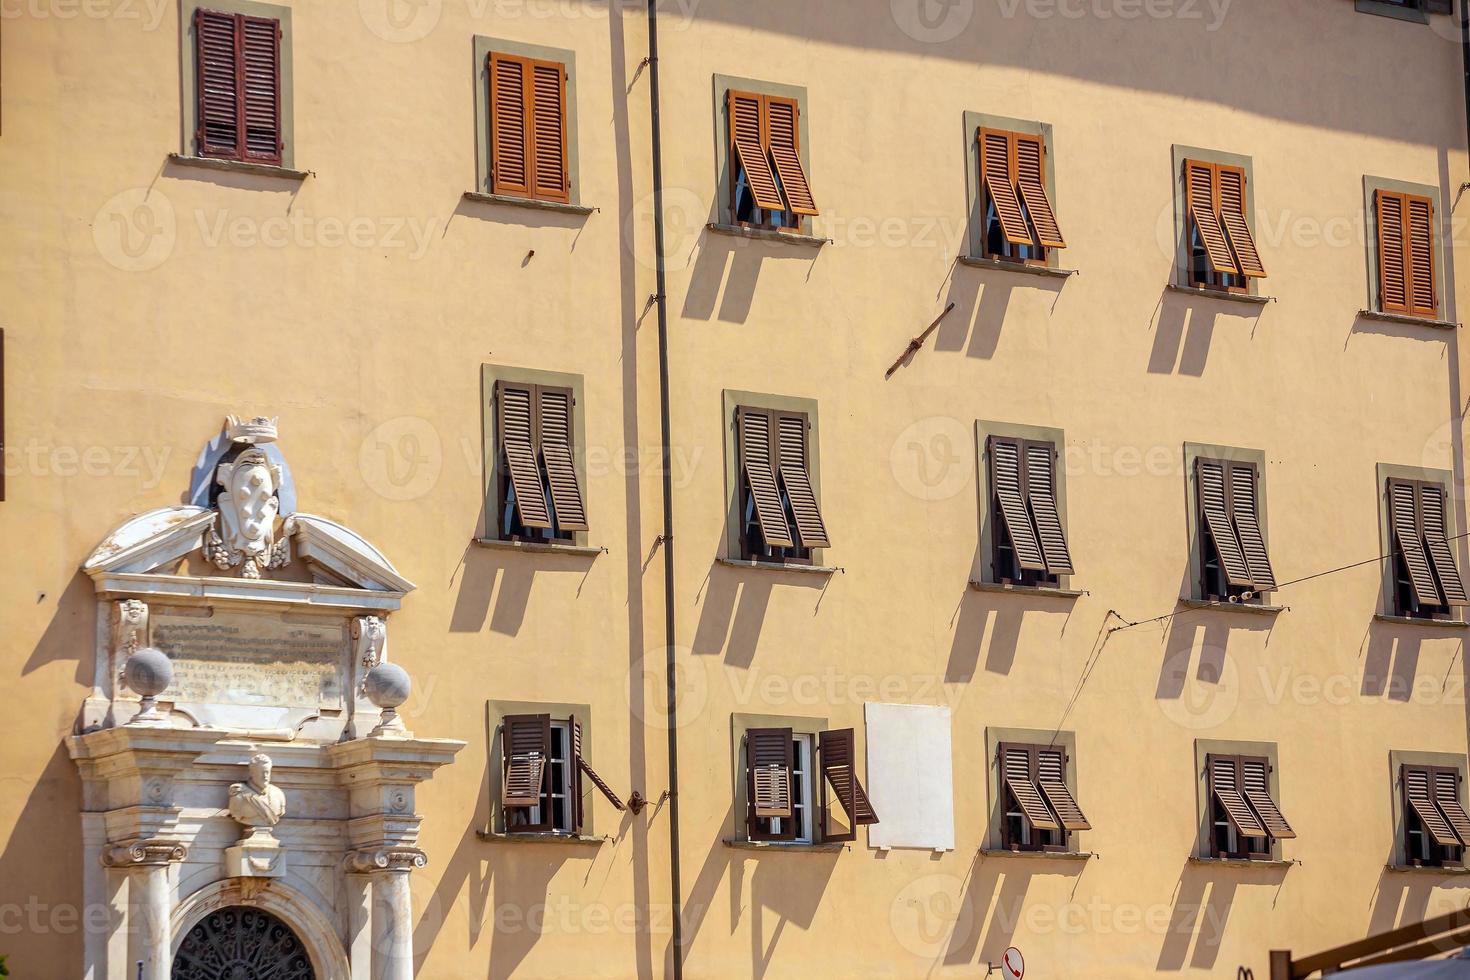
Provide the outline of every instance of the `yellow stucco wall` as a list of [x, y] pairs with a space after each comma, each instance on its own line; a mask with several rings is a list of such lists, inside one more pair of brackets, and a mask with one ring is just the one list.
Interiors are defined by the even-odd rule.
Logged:
[[[831, 6], [693, 1], [664, 6], [660, 38], [669, 241], [681, 821], [688, 977], [981, 975], [1014, 942], [1037, 978], [1264, 975], [1266, 949], [1313, 950], [1463, 904], [1463, 889], [1434, 876], [1385, 873], [1393, 845], [1388, 750], [1466, 751], [1462, 633], [1375, 621], [1381, 573], [1372, 563], [1281, 590], [1275, 620], [1212, 611], [1110, 634], [1107, 628], [1174, 612], [1189, 568], [1182, 444], [1197, 441], [1265, 451], [1271, 555], [1283, 581], [1374, 557], [1379, 538], [1374, 469], [1380, 461], [1461, 471], [1458, 333], [1357, 320], [1366, 294], [1362, 175], [1433, 184], [1450, 201], [1467, 175], [1459, 45], [1444, 17], [1427, 27], [1357, 13], [1343, 0], [1155, 5], [1125, 20], [1118, 4], [955, 3], [957, 21], [901, 30], [904, 0]], [[417, 683], [405, 715], [416, 732], [470, 743], [419, 795], [429, 868], [413, 875], [423, 977], [663, 975], [670, 944], [668, 806], [620, 817], [598, 799], [597, 827], [619, 838], [595, 851], [480, 841], [487, 810], [485, 700], [589, 703], [599, 772], [621, 793], [665, 789], [658, 385], [649, 167], [647, 33], [641, 6], [563, 1], [293, 4], [297, 183], [165, 164], [180, 145], [178, 8], [161, 0], [74, 8], [55, 0], [5, 10], [0, 126], [7, 499], [0, 507], [7, 736], [0, 744], [0, 943], [17, 976], [73, 976], [79, 969], [78, 778], [61, 745], [90, 686], [95, 608], [80, 562], [127, 515], [179, 501], [199, 447], [227, 412], [277, 413], [303, 508], [355, 527], [420, 586], [390, 622], [393, 654]], [[953, 705], [956, 850], [793, 854], [730, 849], [730, 714], [813, 714], [862, 730], [862, 702], [877, 699]], [[592, 560], [472, 549], [481, 510], [481, 364], [517, 365], [584, 376]], [[471, 51], [476, 33], [576, 51], [583, 219], [460, 202], [475, 180]], [[723, 388], [817, 400], [831, 579], [713, 564], [724, 548]], [[1064, 428], [1076, 601], [976, 593], [975, 419]], [[710, 80], [716, 72], [805, 87], [820, 252], [711, 234], [717, 141]], [[961, 118], [966, 110], [1052, 123], [1066, 283], [955, 266], [966, 210]], [[1173, 264], [1170, 148], [1179, 143], [1250, 155], [1268, 305], [1257, 308], [1165, 293]], [[1083, 866], [977, 856], [988, 810], [986, 727], [1073, 730], [1092, 861]], [[1240, 870], [1195, 865], [1194, 739], [1277, 742], [1292, 868]], [[957, 304], [921, 352], [886, 382], [884, 369], [949, 301]], [[1454, 256], [1447, 318], [1459, 318]]]

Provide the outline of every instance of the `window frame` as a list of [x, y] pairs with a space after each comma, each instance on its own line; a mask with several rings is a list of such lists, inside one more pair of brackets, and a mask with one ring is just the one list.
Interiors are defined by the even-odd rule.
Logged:
[[[502, 721], [507, 716], [549, 714], [554, 732], [559, 722], [565, 732], [564, 754], [570, 758], [572, 752], [569, 719], [575, 718], [580, 725], [582, 734], [582, 754], [585, 759], [595, 759], [592, 750], [593, 729], [591, 708], [588, 704], [486, 700], [486, 735], [490, 814], [488, 834], [499, 837], [594, 837], [594, 797], [599, 792], [591, 779], [582, 778], [579, 797], [583, 823], [580, 832], [576, 830], [571, 793], [568, 789], [566, 815], [572, 829], [556, 828], [549, 830], [522, 830], [506, 825], [507, 813], [501, 799], [501, 775], [504, 763]], [[575, 785], [569, 759], [563, 766], [564, 782], [569, 785]]]
[[814, 199], [817, 197], [808, 121], [810, 110], [807, 89], [803, 86], [764, 81], [716, 73], [713, 77], [714, 122], [716, 157], [716, 182], [715, 223], [729, 227], [749, 228], [805, 236], [812, 236], [813, 216], [787, 211], [781, 213], [792, 216], [790, 224], [740, 222], [735, 214], [737, 169], [728, 115], [728, 95], [731, 91], [791, 102], [796, 105], [796, 151]]
[[[817, 742], [822, 731], [829, 728], [828, 719], [809, 716], [784, 716], [742, 713], [731, 713], [732, 766], [732, 798], [734, 802], [731, 813], [732, 841], [750, 843], [765, 843], [789, 847], [813, 847], [825, 844], [821, 832], [819, 788], [820, 768], [817, 762]], [[810, 740], [811, 752], [804, 784], [806, 793], [805, 818], [809, 825], [798, 830], [806, 829], [810, 839], [802, 840], [793, 839], [773, 840], [750, 837], [747, 819], [750, 805], [746, 760], [746, 732], [759, 728], [790, 728], [794, 741], [804, 737]], [[794, 773], [792, 795], [794, 801], [798, 795]]]
[[[1454, 243], [1445, 241], [1440, 189], [1437, 185], [1417, 183], [1364, 174], [1365, 258], [1367, 270], [1367, 302], [1364, 308], [1372, 312], [1442, 323], [1447, 311], [1446, 283], [1447, 255]], [[1376, 196], [1379, 191], [1429, 199], [1432, 211], [1431, 239], [1433, 252], [1432, 265], [1436, 305], [1433, 315], [1385, 309], [1382, 303], [1380, 284], [1381, 257], [1379, 248], [1378, 215]]]
[[563, 537], [519, 536], [508, 533], [502, 526], [505, 487], [509, 476], [501, 458], [496, 400], [497, 384], [501, 381], [570, 390], [573, 402], [571, 410], [573, 465], [588, 525], [592, 526], [590, 494], [587, 477], [587, 447], [585, 387], [583, 376], [579, 375], [484, 363], [481, 372], [481, 396], [483, 501], [479, 538], [487, 540], [514, 541], [553, 546], [588, 547], [590, 531], [582, 530], [567, 531]]
[[1431, 10], [1427, 5], [1432, 0], [1411, 0], [1412, 5], [1391, 0], [1355, 0], [1355, 12], [1381, 16], [1417, 24], [1426, 25], [1430, 23], [1429, 17], [1431, 13], [1440, 14], [1452, 13], [1452, 10], [1438, 9]]
[[1209, 760], [1213, 756], [1235, 757], [1245, 760], [1264, 760], [1268, 767], [1267, 779], [1268, 791], [1273, 802], [1285, 812], [1288, 808], [1282, 797], [1278, 748], [1275, 742], [1196, 739], [1194, 747], [1195, 766], [1193, 771], [1196, 790], [1198, 830], [1197, 828], [1196, 857], [1206, 860], [1243, 860], [1278, 862], [1282, 860], [1282, 838], [1267, 836], [1267, 851], [1250, 853], [1241, 847], [1242, 856], [1220, 856], [1215, 847], [1214, 800]]
[[[474, 93], [476, 168], [476, 191], [483, 194], [541, 203], [564, 204], [581, 207], [581, 183], [579, 177], [579, 157], [576, 55], [574, 51], [476, 34], [473, 38]], [[510, 194], [494, 189], [492, 174], [492, 131], [490, 121], [490, 89], [489, 56], [496, 53], [543, 62], [560, 64], [564, 71], [564, 106], [565, 162], [568, 184], [567, 199], [537, 197], [534, 193]]]
[[1054, 214], [1060, 214], [1054, 158], [1056, 153], [1054, 129], [1051, 123], [1019, 119], [974, 111], [965, 111], [963, 115], [967, 200], [967, 254], [969, 258], [990, 261], [1003, 261], [1012, 264], [1056, 269], [1060, 267], [1061, 247], [1040, 247], [1043, 254], [1038, 258], [1024, 260], [995, 256], [989, 252], [986, 241], [987, 227], [985, 208], [987, 195], [981, 182], [982, 162], [978, 133], [983, 129], [1010, 133], [1037, 138], [1042, 146], [1043, 186]]
[[[1207, 530], [1203, 523], [1198, 481], [1198, 460], [1213, 460], [1235, 465], [1251, 465], [1257, 474], [1256, 493], [1257, 521], [1268, 556], [1273, 554], [1268, 518], [1269, 509], [1266, 455], [1264, 450], [1187, 442], [1184, 446], [1186, 525], [1189, 537], [1189, 594], [1183, 598], [1204, 602], [1229, 600], [1211, 596], [1205, 588]], [[1272, 590], [1257, 590], [1251, 600], [1243, 600], [1242, 604], [1265, 605]], [[1273, 570], [1276, 563], [1271, 559]]]
[[807, 475], [824, 524], [830, 529], [829, 514], [823, 506], [818, 403], [812, 399], [726, 389], [722, 393], [726, 481], [726, 539], [724, 553], [728, 560], [758, 563], [774, 567], [791, 566], [823, 566], [826, 548], [803, 549], [809, 553], [781, 560], [751, 557], [747, 554], [743, 509], [746, 497], [737, 423], [737, 413], [741, 407], [806, 416], [808, 425], [806, 433]]
[[[1081, 805], [1079, 787], [1076, 732], [1069, 731], [1000, 727], [987, 727], [985, 731], [988, 789], [988, 819], [985, 837], [987, 850], [1011, 851], [1007, 807], [1011, 794], [1005, 783], [1000, 754], [1003, 747], [1024, 747], [1032, 749], [1058, 749], [1063, 752], [1065, 784], [1073, 797]], [[1043, 832], [1058, 837], [1057, 843], [1014, 849], [1024, 853], [1042, 852], [1066, 854], [1084, 853], [1079, 836], [1091, 831], [1069, 831], [1064, 826], [1058, 830]]]
[[[975, 424], [978, 523], [980, 540], [976, 555], [976, 567], [971, 568], [971, 578], [982, 583], [996, 585], [1007, 584], [996, 575], [995, 560], [1001, 526], [1001, 515], [994, 505], [995, 495], [990, 476], [989, 446], [992, 437], [1020, 440], [1024, 443], [1049, 443], [1055, 447], [1054, 486], [1058, 516], [1075, 569], [1076, 561], [1075, 541], [1068, 516], [1066, 439], [1064, 429], [989, 420], [977, 420]], [[1013, 587], [1070, 590], [1076, 571], [1069, 574], [1057, 574], [1054, 582], [1036, 584], [1011, 583]]]
[[1245, 296], [1260, 296], [1259, 277], [1236, 274], [1243, 282], [1230, 285], [1202, 285], [1195, 279], [1191, 233], [1193, 222], [1189, 210], [1185, 164], [1190, 161], [1241, 171], [1244, 178], [1243, 195], [1246, 222], [1258, 251], [1260, 246], [1258, 217], [1254, 196], [1255, 178], [1252, 158], [1245, 155], [1178, 144], [1171, 147], [1172, 168], [1171, 180], [1174, 191], [1175, 216], [1174, 227], [1176, 250], [1173, 284], [1185, 289]]
[[1455, 623], [1464, 622], [1464, 617], [1456, 606], [1443, 606], [1442, 612], [1429, 615], [1415, 615], [1401, 605], [1398, 583], [1398, 558], [1388, 500], [1389, 480], [1438, 484], [1445, 495], [1445, 512], [1446, 534], [1461, 580], [1465, 582], [1464, 540], [1455, 538], [1461, 532], [1457, 526], [1453, 476], [1451, 471], [1432, 468], [1379, 463], [1375, 470], [1376, 482], [1375, 492], [1378, 508], [1382, 562], [1380, 600], [1380, 616], [1429, 622]]
[[1389, 790], [1392, 803], [1394, 840], [1393, 867], [1443, 869], [1452, 872], [1470, 865], [1470, 848], [1461, 848], [1458, 863], [1425, 864], [1412, 858], [1409, 851], [1409, 840], [1413, 826], [1418, 819], [1409, 806], [1407, 800], [1407, 789], [1401, 777], [1404, 767], [1456, 771], [1460, 777], [1457, 786], [1462, 807], [1466, 804], [1467, 786], [1467, 758], [1464, 754], [1405, 750], [1391, 750], [1389, 754]]
[[[293, 30], [290, 7], [250, 0], [180, 0], [181, 86], [181, 157], [190, 160], [208, 160], [291, 172], [295, 167], [294, 116]], [[268, 161], [246, 157], [240, 158], [201, 154], [196, 138], [198, 121], [198, 74], [195, 12], [200, 9], [235, 15], [277, 20], [280, 29], [278, 91], [280, 142], [279, 159]]]

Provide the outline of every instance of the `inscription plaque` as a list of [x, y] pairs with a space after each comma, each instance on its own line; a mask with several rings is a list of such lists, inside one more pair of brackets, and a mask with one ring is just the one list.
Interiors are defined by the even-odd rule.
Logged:
[[189, 615], [175, 610], [157, 609], [151, 623], [152, 644], [168, 655], [174, 666], [174, 683], [159, 699], [181, 703], [246, 705], [300, 708], [343, 707], [342, 667], [346, 621], [287, 621], [274, 614], [215, 610], [212, 616]]

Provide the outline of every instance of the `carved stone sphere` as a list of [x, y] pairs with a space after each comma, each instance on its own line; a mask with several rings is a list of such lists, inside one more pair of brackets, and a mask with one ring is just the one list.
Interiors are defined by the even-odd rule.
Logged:
[[394, 663], [383, 663], [369, 670], [364, 682], [365, 695], [375, 706], [385, 709], [397, 708], [408, 699], [411, 689], [411, 681], [407, 672], [400, 666]]
[[129, 689], [145, 698], [154, 697], [164, 692], [173, 682], [173, 668], [170, 660], [165, 653], [155, 648], [146, 647], [137, 650], [128, 659], [124, 668], [124, 682]]

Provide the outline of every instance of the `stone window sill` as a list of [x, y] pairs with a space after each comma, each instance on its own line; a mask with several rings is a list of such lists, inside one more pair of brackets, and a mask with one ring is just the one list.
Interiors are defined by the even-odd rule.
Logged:
[[1079, 270], [1049, 267], [968, 255], [960, 255], [958, 261], [963, 265], [974, 268], [992, 269], [1026, 275], [1063, 279], [1080, 274]]
[[480, 538], [475, 538], [473, 544], [483, 548], [537, 554], [554, 554], [572, 557], [596, 557], [608, 551], [605, 547], [594, 547], [565, 544], [542, 543]]
[[589, 836], [560, 833], [539, 832], [535, 833], [501, 833], [492, 831], [478, 830], [476, 836], [485, 841], [524, 844], [547, 844], [571, 846], [599, 847], [613, 838], [602, 836]]
[[1064, 598], [1072, 599], [1088, 595], [1088, 591], [1067, 589], [1049, 586], [1032, 586], [985, 582], [971, 579], [968, 584], [971, 590], [982, 592], [1005, 593], [1030, 596]]
[[829, 243], [829, 239], [792, 232], [782, 232], [773, 230], [712, 222], [707, 225], [708, 230], [720, 234], [774, 242], [788, 243], [803, 247], [818, 249]]
[[1470, 874], [1470, 868], [1462, 867], [1433, 867], [1385, 864], [1385, 871], [1389, 873], [1438, 876], [1454, 876]]
[[1222, 858], [1191, 856], [1188, 863], [1209, 866], [1216, 866], [1224, 868], [1254, 869], [1287, 869], [1301, 862], [1290, 860], [1256, 860], [1237, 858]]
[[182, 166], [218, 171], [259, 175], [295, 181], [303, 181], [309, 176], [309, 172], [273, 165], [252, 162], [194, 156], [176, 153], [171, 153], [168, 157], [169, 162]]
[[1453, 330], [1459, 326], [1456, 322], [1425, 317], [1364, 309], [1358, 311], [1358, 318], [1366, 320], [1416, 326], [1423, 326], [1436, 329]]
[[837, 853], [848, 849], [848, 842], [816, 843], [804, 843], [777, 841], [754, 841], [738, 839], [724, 839], [723, 844], [728, 847], [746, 850], [821, 853]]
[[981, 848], [978, 853], [984, 857], [991, 857], [1014, 858], [1028, 860], [1043, 860], [1077, 862], [1084, 862], [1101, 857], [1094, 852], [1023, 851], [1019, 850]]
[[1191, 609], [1205, 609], [1265, 616], [1272, 616], [1288, 610], [1289, 607], [1241, 602], [1235, 602], [1188, 598], [1180, 600], [1182, 604]]
[[1460, 630], [1465, 629], [1470, 625], [1463, 621], [1457, 620], [1439, 620], [1384, 614], [1374, 614], [1375, 621], [1399, 625], [1420, 626], [1431, 628]]
[[465, 200], [488, 205], [499, 205], [526, 208], [580, 216], [586, 216], [601, 210], [595, 207], [511, 196], [469, 191], [462, 194]]
[[813, 565], [789, 564], [717, 557], [716, 563], [724, 566], [747, 569], [757, 569], [774, 572], [787, 572], [825, 576], [829, 576], [841, 570], [837, 567]]
[[1274, 297], [1231, 292], [1224, 290], [1190, 286], [1185, 286], [1170, 282], [1166, 287], [1167, 291], [1251, 305], [1262, 306], [1273, 301]]

